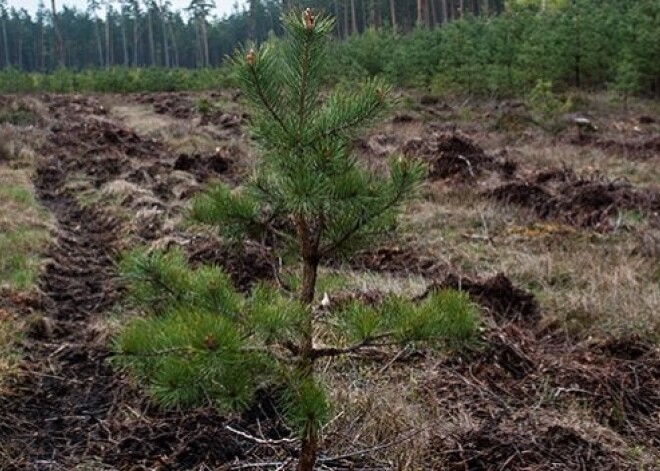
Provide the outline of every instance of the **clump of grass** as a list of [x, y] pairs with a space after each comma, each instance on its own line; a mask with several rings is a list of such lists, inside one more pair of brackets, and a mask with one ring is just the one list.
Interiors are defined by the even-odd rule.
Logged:
[[36, 101], [19, 99], [0, 109], [0, 124], [10, 124], [21, 127], [39, 124], [40, 119], [39, 105]]
[[[14, 141], [4, 140], [0, 146], [0, 286], [1, 296], [18, 292], [29, 292], [35, 289], [40, 263], [39, 255], [49, 241], [49, 216], [39, 205], [33, 192], [29, 177], [30, 167], [18, 168], [8, 167], [13, 163], [2, 158], [3, 149], [13, 154]], [[15, 373], [19, 356], [16, 347], [21, 335], [21, 327], [10, 312], [0, 309], [0, 390], [4, 381]]]
[[0, 234], [0, 277], [4, 282], [8, 283], [10, 288], [20, 291], [29, 290], [34, 286], [38, 273], [40, 260], [38, 253], [44, 246], [48, 238], [47, 233], [40, 229], [33, 229], [21, 227], [7, 234]]

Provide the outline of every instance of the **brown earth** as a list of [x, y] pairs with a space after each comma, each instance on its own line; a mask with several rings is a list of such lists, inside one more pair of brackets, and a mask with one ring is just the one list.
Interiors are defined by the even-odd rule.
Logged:
[[578, 178], [573, 174], [564, 170], [541, 172], [531, 181], [513, 181], [486, 192], [486, 196], [494, 200], [527, 208], [534, 212], [539, 218], [557, 220], [571, 225], [605, 231], [610, 230], [618, 223], [617, 219], [626, 211], [635, 211], [643, 216], [656, 219], [660, 216], [660, 189], [648, 188], [644, 189], [638, 188], [624, 181], [610, 181], [594, 178]]
[[[185, 200], [206, 182], [216, 179], [237, 183], [233, 156], [222, 153], [192, 155], [169, 152], [164, 144], [138, 134], [111, 119], [95, 97], [44, 97], [51, 126], [34, 181], [41, 201], [55, 216], [59, 228], [40, 277], [41, 297], [18, 299], [1, 305], [42, 310], [43, 314], [24, 341], [25, 356], [21, 374], [12, 385], [12, 394], [0, 397], [0, 469], [68, 470], [80, 465], [126, 469], [209, 469], [253, 460], [283, 462], [296, 452], [290, 442], [261, 443], [226, 429], [227, 425], [265, 439], [277, 440], [291, 436], [274, 411], [274, 392], [260, 391], [256, 405], [240, 417], [221, 417], [211, 406], [184, 412], [158, 410], [121, 371], [114, 370], [103, 318], [119, 305], [123, 291], [115, 266], [119, 251], [140, 242], [158, 246], [182, 245], [193, 264], [214, 263], [228, 271], [239, 288], [247, 291], [258, 279], [270, 279], [274, 273], [270, 248], [249, 243], [235, 252], [214, 237], [171, 226], [170, 219], [183, 213]], [[465, 422], [438, 424], [425, 452], [427, 469], [485, 470], [616, 469], [651, 469], [658, 463], [647, 460], [660, 451], [660, 351], [647, 340], [634, 337], [570, 344], [560, 326], [543, 324], [543, 312], [536, 298], [503, 274], [490, 277], [469, 277], [430, 257], [397, 246], [367, 251], [350, 260], [349, 267], [401, 276], [418, 275], [429, 281], [429, 289], [449, 287], [467, 291], [483, 310], [484, 330], [477, 350], [445, 357], [425, 374], [421, 387], [423, 405]], [[599, 229], [609, 227], [619, 211], [635, 210], [651, 217], [660, 210], [658, 192], [618, 181], [579, 178], [569, 169], [552, 169], [526, 176], [508, 158], [489, 155], [473, 140], [457, 132], [408, 141], [408, 153], [429, 161], [433, 179], [469, 181], [495, 174], [500, 185], [486, 192], [486, 197], [531, 209], [541, 219], [558, 219], [576, 226]], [[161, 112], [188, 118], [194, 96], [174, 95], [141, 97], [144, 103], [162, 103]], [[115, 197], [121, 213], [103, 199], [83, 205], [73, 182], [82, 179], [90, 189]], [[375, 469], [367, 455], [323, 461], [329, 469]], [[379, 303], [380, 293], [362, 295], [370, 302]], [[630, 456], [637, 449], [646, 450], [643, 459]], [[387, 138], [377, 145], [390, 145]]]
[[[159, 159], [175, 160], [166, 156], [161, 145], [114, 124], [88, 115], [82, 120], [80, 113], [97, 111], [95, 100], [76, 99], [72, 101], [57, 97], [48, 102], [57, 122], [43, 151], [46, 156], [39, 165], [35, 183], [40, 200], [53, 214], [57, 223], [56, 241], [50, 249], [39, 280], [41, 295], [38, 299], [18, 299], [11, 303], [14, 307], [28, 304], [42, 312], [44, 316], [32, 320], [29, 335], [23, 342], [25, 353], [21, 374], [12, 385], [12, 394], [0, 398], [0, 440], [1, 444], [0, 467], [4, 470], [69, 470], [78, 465], [106, 464], [122, 469], [192, 469], [201, 465], [218, 466], [256, 454], [269, 455], [257, 444], [225, 429], [230, 424], [249, 433], [265, 433], [268, 438], [278, 438], [290, 432], [280, 426], [268, 394], [241, 417], [223, 418], [209, 407], [181, 414], [162, 411], [150, 405], [146, 397], [137, 391], [123, 373], [112, 368], [107, 335], [101, 327], [103, 318], [120, 300], [123, 289], [116, 273], [116, 260], [121, 246], [122, 222], [101, 208], [81, 206], [67, 184], [73, 176], [85, 176], [96, 188]], [[259, 267], [247, 273], [245, 268], [254, 259], [235, 256], [229, 262], [220, 255], [218, 262], [231, 272], [239, 284], [266, 271]], [[191, 261], [211, 258], [210, 249], [200, 246], [191, 251]], [[166, 163], [163, 167], [165, 172], [172, 166]]]
[[453, 178], [462, 180], [475, 178], [487, 171], [496, 172], [504, 176], [510, 176], [514, 174], [517, 167], [515, 163], [505, 158], [491, 156], [486, 154], [483, 149], [463, 133], [457, 132], [435, 134], [427, 139], [417, 138], [409, 140], [403, 147], [403, 154], [409, 157], [420, 157], [429, 163], [429, 179], [442, 179]]

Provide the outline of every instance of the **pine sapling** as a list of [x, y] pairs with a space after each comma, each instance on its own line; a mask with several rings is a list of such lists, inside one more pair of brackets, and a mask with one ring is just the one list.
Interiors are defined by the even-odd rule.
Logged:
[[324, 91], [323, 84], [327, 42], [334, 27], [333, 20], [307, 10], [284, 17], [285, 37], [281, 43], [250, 47], [238, 53], [232, 60], [250, 109], [251, 135], [261, 154], [253, 176], [237, 190], [217, 183], [195, 199], [192, 209], [193, 220], [215, 226], [226, 240], [240, 241], [249, 238], [268, 242], [278, 252], [295, 255], [301, 281], [296, 297], [267, 284], [258, 285], [249, 296], [238, 293], [218, 267], [189, 268], [183, 254], [135, 251], [126, 257], [123, 268], [134, 303], [148, 314], [129, 323], [116, 341], [118, 359], [148, 384], [153, 396], [165, 405], [192, 405], [210, 397], [222, 409], [235, 409], [247, 405], [256, 388], [272, 384], [282, 391], [282, 412], [300, 434], [301, 444], [297, 470], [311, 471], [316, 461], [320, 428], [329, 415], [330, 405], [314, 367], [318, 359], [358, 352], [364, 349], [428, 340], [452, 346], [469, 340], [476, 332], [476, 312], [466, 295], [453, 291], [434, 292], [419, 303], [394, 295], [378, 306], [369, 306], [356, 302], [334, 308], [330, 325], [338, 345], [320, 345], [316, 338], [313, 311], [319, 266], [324, 260], [348, 254], [371, 244], [395, 230], [396, 217], [406, 203], [414, 197], [426, 173], [420, 162], [393, 157], [386, 175], [366, 170], [351, 151], [351, 141], [359, 130], [381, 118], [391, 106], [391, 88], [376, 78], [350, 90]]

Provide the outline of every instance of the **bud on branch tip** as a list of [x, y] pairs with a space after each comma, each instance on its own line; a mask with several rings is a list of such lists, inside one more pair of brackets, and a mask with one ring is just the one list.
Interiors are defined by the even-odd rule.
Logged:
[[249, 65], [252, 66], [254, 65], [255, 57], [255, 53], [253, 48], [251, 48], [246, 57], [246, 59]]
[[305, 9], [302, 15], [303, 21], [304, 26], [309, 30], [311, 30], [314, 28], [315, 18], [311, 9], [307, 8], [308, 9]]

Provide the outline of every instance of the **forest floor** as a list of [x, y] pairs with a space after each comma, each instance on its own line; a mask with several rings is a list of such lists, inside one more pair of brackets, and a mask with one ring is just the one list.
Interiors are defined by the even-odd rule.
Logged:
[[[579, 108], [595, 129], [580, 128], [570, 116], [554, 134], [541, 128], [524, 102], [455, 102], [406, 93], [394, 117], [354, 141], [363, 163], [380, 172], [389, 156], [397, 153], [426, 160], [431, 170], [421, 198], [406, 210], [398, 238], [346, 261], [329, 263], [321, 272], [319, 295], [328, 294], [331, 303], [351, 295], [374, 299], [391, 290], [418, 297], [433, 284], [467, 290], [483, 312], [481, 343], [474, 352], [456, 354], [415, 347], [330, 360], [318, 366], [335, 402], [334, 419], [324, 428], [319, 469], [588, 470], [660, 469], [660, 107], [657, 102], [634, 102], [626, 111], [603, 95], [580, 95]], [[213, 232], [185, 223], [189, 198], [214, 179], [238, 186], [256, 162], [237, 93], [224, 91], [204, 94], [173, 93], [132, 95], [0, 97], [0, 230], [0, 357], [0, 470], [136, 470], [289, 469], [297, 445], [265, 392], [253, 408], [237, 416], [221, 416], [209, 406], [187, 411], [163, 411], [153, 405], [130, 377], [112, 367], [111, 338], [128, 316], [116, 264], [119, 254], [137, 245], [184, 248], [192, 263], [215, 263], [227, 270], [241, 290], [274, 276], [271, 252], [255, 243], [234, 254]], [[201, 99], [212, 106], [206, 114], [199, 113]]]

